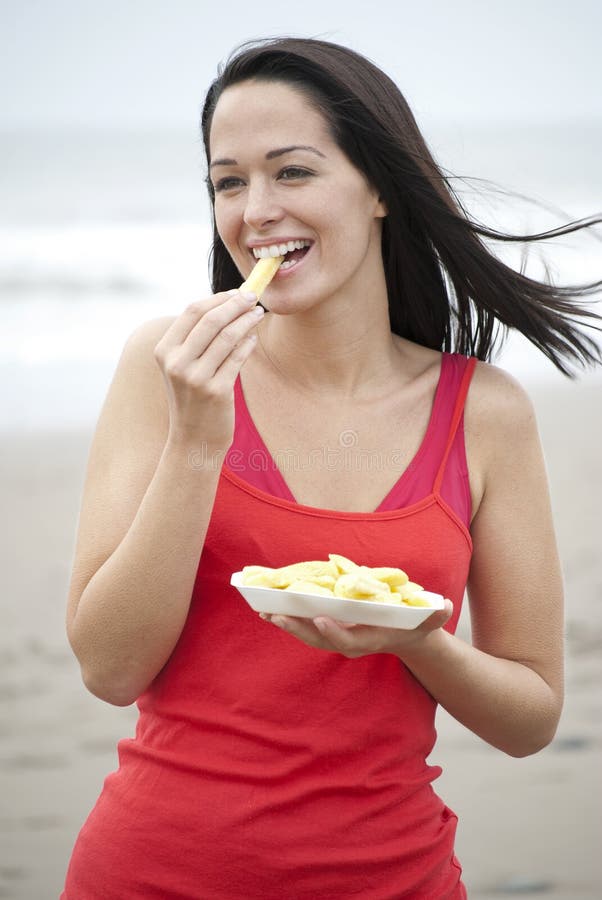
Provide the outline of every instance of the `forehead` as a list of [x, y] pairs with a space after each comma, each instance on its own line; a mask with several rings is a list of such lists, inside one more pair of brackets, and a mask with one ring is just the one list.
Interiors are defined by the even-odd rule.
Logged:
[[241, 152], [246, 147], [270, 149], [275, 146], [332, 142], [326, 120], [301, 92], [284, 83], [261, 81], [248, 81], [227, 88], [220, 97], [213, 116], [210, 133], [210, 147], [211, 157], [236, 155], [235, 150]]

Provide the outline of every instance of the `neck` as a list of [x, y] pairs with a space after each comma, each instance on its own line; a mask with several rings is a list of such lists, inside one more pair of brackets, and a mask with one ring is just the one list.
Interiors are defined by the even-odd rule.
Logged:
[[391, 333], [386, 296], [385, 291], [379, 298], [371, 293], [369, 302], [359, 305], [346, 302], [328, 303], [291, 315], [268, 313], [258, 329], [259, 347], [265, 362], [289, 385], [307, 393], [329, 395], [339, 400], [368, 398], [381, 391], [384, 384], [390, 383], [390, 376], [399, 354], [395, 338]]

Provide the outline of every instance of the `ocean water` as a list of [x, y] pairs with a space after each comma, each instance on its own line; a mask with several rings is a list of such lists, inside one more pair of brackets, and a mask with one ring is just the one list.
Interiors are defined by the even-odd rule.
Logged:
[[[209, 293], [208, 260], [210, 229], [201, 146], [197, 133], [191, 132], [20, 132], [0, 136], [0, 430], [91, 427], [96, 420], [124, 342], [138, 324], [155, 316], [176, 315], [192, 300]], [[602, 178], [598, 161], [602, 147], [602, 123], [582, 122], [533, 127], [431, 125], [426, 136], [440, 164], [459, 177], [452, 182], [472, 214], [492, 227], [524, 232], [545, 230], [583, 216], [602, 213]], [[601, 226], [589, 234], [557, 240], [530, 254], [527, 272], [540, 276], [547, 265], [556, 281], [571, 283], [602, 279], [602, 230]], [[522, 339], [511, 339], [498, 361], [528, 384], [561, 378], [543, 356]], [[521, 265], [520, 247], [495, 249], [513, 265]]]

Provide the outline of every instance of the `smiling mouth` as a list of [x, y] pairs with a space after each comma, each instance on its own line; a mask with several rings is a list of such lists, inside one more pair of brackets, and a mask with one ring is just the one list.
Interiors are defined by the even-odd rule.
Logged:
[[284, 259], [278, 270], [285, 270], [293, 266], [306, 255], [311, 246], [311, 242], [307, 240], [299, 240], [297, 241], [290, 241], [285, 244], [265, 246], [260, 248], [252, 248], [252, 254], [255, 260], [271, 257], [284, 256]]

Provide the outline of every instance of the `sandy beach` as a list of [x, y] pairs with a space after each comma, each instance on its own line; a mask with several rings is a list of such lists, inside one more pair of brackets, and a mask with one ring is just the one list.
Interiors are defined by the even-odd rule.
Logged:
[[[536, 406], [549, 472], [567, 595], [567, 695], [564, 715], [555, 742], [538, 755], [522, 760], [511, 759], [484, 744], [442, 712], [438, 718], [440, 740], [431, 760], [444, 766], [444, 774], [434, 786], [460, 817], [457, 848], [471, 900], [493, 900], [502, 896], [541, 896], [563, 900], [595, 900], [602, 890], [602, 774], [602, 557], [600, 519], [602, 484], [599, 459], [602, 437], [601, 384], [567, 384], [530, 390]], [[86, 693], [64, 633], [64, 613], [79, 507], [91, 431], [5, 434], [1, 439], [3, 518], [3, 586], [0, 596], [0, 897], [9, 900], [53, 900], [59, 895], [72, 844], [101, 787], [104, 776], [116, 766], [115, 741], [133, 732], [136, 708], [112, 708]], [[528, 585], [513, 586], [509, 579], [509, 590], [522, 590], [528, 603]], [[469, 635], [469, 621], [464, 615], [460, 634]]]

